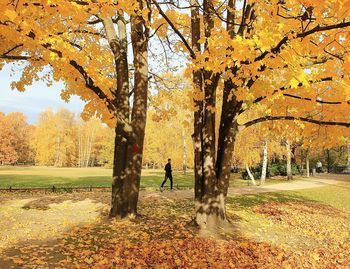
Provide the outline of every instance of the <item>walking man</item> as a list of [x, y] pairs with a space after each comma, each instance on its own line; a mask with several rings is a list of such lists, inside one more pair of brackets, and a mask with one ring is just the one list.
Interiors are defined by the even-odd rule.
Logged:
[[169, 177], [170, 183], [170, 190], [172, 193], [173, 189], [173, 184], [172, 171], [171, 164], [171, 160], [169, 157], [168, 162], [165, 166], [164, 171], [165, 169], [165, 176], [164, 180], [161, 185], [160, 189], [161, 193], [163, 191], [163, 187]]

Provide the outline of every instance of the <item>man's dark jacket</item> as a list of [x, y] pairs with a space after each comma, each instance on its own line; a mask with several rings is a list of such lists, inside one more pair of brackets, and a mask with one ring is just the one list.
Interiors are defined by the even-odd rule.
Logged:
[[171, 175], [172, 171], [170, 162], [169, 164], [168, 162], [165, 166], [164, 170], [165, 170], [167, 175]]

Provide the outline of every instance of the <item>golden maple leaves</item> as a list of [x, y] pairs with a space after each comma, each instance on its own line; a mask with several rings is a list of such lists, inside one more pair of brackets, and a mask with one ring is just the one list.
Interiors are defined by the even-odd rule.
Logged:
[[[320, 26], [332, 25], [349, 20], [348, 0], [338, 1], [276, 1], [256, 1], [254, 8], [257, 18], [251, 23], [249, 32], [231, 37], [227, 30], [222, 16], [229, 7], [222, 1], [215, 2], [218, 13], [212, 15], [214, 26], [209, 36], [205, 37], [203, 32], [199, 41], [202, 47], [208, 47], [201, 53], [197, 53], [194, 60], [189, 61], [186, 73], [189, 77], [194, 70], [205, 70], [222, 74], [222, 79], [230, 79], [238, 87], [229, 96], [234, 95], [248, 107], [254, 108], [254, 101], [263, 96], [263, 104], [269, 106], [268, 114], [273, 115], [289, 112], [296, 116], [315, 114], [322, 114], [322, 118], [346, 121], [348, 117], [342, 112], [347, 108], [346, 103], [350, 98], [350, 81], [349, 77], [350, 59], [346, 49], [349, 45], [349, 34], [347, 28], [316, 32], [302, 37], [297, 36]], [[66, 89], [61, 96], [67, 101], [72, 94], [78, 94], [87, 104], [83, 114], [85, 118], [96, 114], [111, 126], [116, 122], [106, 108], [105, 100], [100, 100], [87, 86], [86, 78], [70, 64], [73, 60], [81, 66], [97, 87], [101, 88], [108, 97], [113, 98], [111, 91], [115, 85], [115, 70], [114, 61], [105, 41], [103, 31], [91, 22], [98, 20], [98, 14], [113, 15], [118, 10], [123, 10], [129, 16], [139, 14], [147, 18], [147, 8], [140, 8], [138, 1], [121, 1], [116, 4], [112, 1], [93, 1], [82, 4], [74, 1], [40, 1], [36, 4], [19, 2], [18, 6], [9, 5], [9, 0], [0, 1], [6, 8], [0, 11], [0, 35], [5, 40], [0, 46], [0, 52], [7, 51], [19, 44], [24, 44], [12, 52], [17, 55], [28, 57], [28, 63], [20, 80], [12, 85], [22, 91], [35, 80], [44, 78], [40, 72], [49, 65], [53, 74], [45, 77], [49, 85], [53, 81], [64, 81]], [[184, 37], [190, 40], [190, 18], [189, 13], [170, 6], [165, 12]], [[170, 34], [168, 25], [157, 9], [153, 9], [152, 18], [149, 23], [154, 32], [162, 41]], [[177, 52], [186, 50], [184, 43], [171, 40]], [[341, 101], [342, 105], [332, 106], [322, 104], [316, 100], [329, 101]], [[242, 21], [241, 7], [233, 10], [237, 22]], [[197, 100], [203, 99], [203, 95], [194, 89], [192, 95]], [[333, 77], [332, 81], [313, 82], [326, 77]], [[278, 46], [285, 37], [287, 41]], [[205, 84], [209, 85], [211, 81], [207, 80]], [[252, 86], [246, 86], [250, 80]], [[306, 11], [307, 19], [303, 17]], [[203, 27], [203, 17], [200, 23]]]

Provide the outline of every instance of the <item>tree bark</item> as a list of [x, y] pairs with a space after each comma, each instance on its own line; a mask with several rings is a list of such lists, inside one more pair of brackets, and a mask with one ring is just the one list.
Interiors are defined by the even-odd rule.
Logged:
[[[204, 99], [203, 105], [201, 133], [202, 161], [201, 163], [202, 175], [199, 182], [194, 182], [198, 185], [194, 188], [200, 191], [200, 196], [196, 196], [196, 223], [203, 229], [215, 229], [221, 221], [225, 219], [225, 196], [218, 191], [215, 163], [216, 150], [215, 141], [215, 120], [216, 98], [216, 91], [219, 79], [219, 75], [209, 70], [202, 70], [203, 79]], [[204, 30], [205, 36], [210, 37], [214, 24], [212, 17], [213, 3], [209, 0], [204, 0], [203, 3]], [[207, 43], [205, 43], [205, 49], [207, 49]]]
[[[193, 72], [193, 83], [194, 89], [198, 97], [193, 99], [195, 108], [194, 115], [194, 121], [193, 125], [194, 129], [193, 137], [194, 151], [194, 167], [195, 189], [194, 187], [195, 197], [196, 201], [200, 201], [202, 196], [203, 185], [203, 166], [202, 143], [202, 124], [203, 102], [202, 98], [203, 90], [203, 81], [202, 72], [199, 70]], [[199, 6], [196, 0], [191, 0], [191, 41], [192, 48], [195, 53], [199, 53], [201, 50], [201, 46], [199, 42], [201, 29], [200, 28], [200, 13]]]
[[[115, 31], [113, 23], [111, 18], [104, 18], [103, 21], [109, 43], [115, 59], [117, 79], [117, 86], [114, 94], [114, 103], [117, 110], [118, 119], [115, 130], [116, 131], [113, 167], [112, 200], [111, 204], [110, 217], [117, 217], [122, 218], [137, 214], [137, 207], [139, 192], [142, 163], [142, 156], [145, 130], [147, 107], [148, 75], [148, 48], [149, 30], [146, 26], [145, 19], [138, 15], [131, 18], [132, 36], [131, 35], [134, 55], [134, 95], [132, 112], [130, 116], [129, 91], [129, 73], [127, 55], [127, 46], [126, 23], [122, 13], [120, 10], [118, 22], [118, 37]], [[140, 9], [142, 10], [143, 1], [139, 1]]]
[[350, 148], [348, 139], [350, 138], [347, 138], [346, 146], [347, 152], [347, 170], [350, 170]]
[[291, 160], [291, 151], [289, 142], [287, 139], [286, 144], [286, 151], [287, 167], [286, 171], [287, 169], [287, 178], [288, 180], [292, 180], [293, 176], [292, 178]]
[[[194, 124], [195, 160], [195, 188], [196, 210], [196, 222], [202, 230], [217, 230], [226, 220], [226, 199], [229, 183], [231, 168], [231, 163], [235, 139], [238, 132], [236, 118], [241, 105], [234, 97], [230, 99], [230, 92], [236, 88], [231, 79], [225, 80], [224, 85], [223, 102], [218, 134], [217, 147], [215, 138], [216, 132], [216, 125], [215, 121], [216, 109], [216, 93], [218, 86], [220, 75], [212, 71], [203, 69], [193, 72], [193, 77], [194, 85], [201, 89], [204, 96], [203, 102], [197, 102], [199, 108], [194, 115], [195, 120]], [[203, 0], [203, 9], [204, 31], [205, 37], [210, 37], [214, 24], [212, 17], [215, 11], [212, 0]], [[192, 6], [192, 47], [198, 51], [201, 49], [198, 44], [200, 29], [200, 25], [198, 17], [199, 11], [196, 7], [196, 1], [191, 1]], [[233, 23], [229, 25], [230, 34], [234, 35]], [[234, 20], [233, 14], [228, 14], [230, 22]], [[204, 49], [207, 50], [207, 43], [204, 43]], [[229, 1], [233, 5], [233, 1]]]
[[117, 35], [111, 18], [109, 17], [103, 20], [104, 26], [110, 47], [114, 55], [117, 78], [117, 86], [114, 95], [113, 101], [118, 111], [115, 111], [118, 115], [115, 131], [116, 132], [115, 141], [113, 168], [112, 199], [111, 204], [110, 217], [118, 217], [123, 218], [136, 213], [136, 208], [129, 204], [128, 198], [130, 191], [127, 184], [129, 179], [130, 171], [127, 170], [127, 167], [131, 167], [130, 159], [131, 145], [130, 141], [122, 135], [126, 131], [132, 131], [130, 130], [125, 130], [126, 123], [129, 123], [130, 118], [129, 91], [129, 78], [127, 54], [127, 47], [126, 24], [122, 10], [118, 14], [119, 19], [117, 23], [118, 29], [118, 35]]
[[260, 184], [263, 185], [264, 185], [266, 177], [267, 169], [267, 162], [268, 158], [267, 153], [267, 140], [264, 141], [263, 150], [263, 160], [261, 176], [260, 180]]
[[256, 184], [254, 176], [251, 172], [249, 167], [250, 166], [246, 165], [246, 170], [250, 179], [252, 183], [252, 185], [254, 185], [255, 187]]
[[[135, 136], [135, 142], [133, 145], [133, 155], [131, 172], [129, 184], [130, 192], [129, 201], [135, 209], [135, 213], [137, 213], [137, 205], [139, 194], [141, 176], [143, 151], [147, 113], [148, 87], [148, 51], [149, 29], [146, 25], [145, 20], [142, 16], [131, 16], [131, 29], [132, 33], [131, 37], [133, 46], [134, 62], [135, 73], [134, 76], [134, 94], [131, 125]], [[140, 4], [142, 8], [142, 1], [139, 1]]]
[[307, 178], [310, 177], [310, 172], [309, 161], [309, 157], [307, 153], [306, 155], [306, 176]]
[[326, 150], [327, 154], [327, 173], [330, 173], [331, 166], [330, 159], [330, 150], [328, 149]]
[[183, 174], [186, 175], [187, 165], [187, 151], [186, 144], [185, 131], [183, 128], [182, 132], [183, 146], [183, 147]]

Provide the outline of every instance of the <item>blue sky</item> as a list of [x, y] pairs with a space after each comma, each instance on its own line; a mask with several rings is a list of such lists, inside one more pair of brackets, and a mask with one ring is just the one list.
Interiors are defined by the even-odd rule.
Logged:
[[60, 97], [60, 90], [63, 89], [63, 83], [57, 83], [50, 87], [41, 81], [35, 82], [27, 88], [25, 92], [20, 92], [11, 89], [11, 81], [18, 80], [18, 76], [13, 75], [11, 71], [10, 65], [6, 65], [0, 72], [0, 111], [5, 113], [5, 114], [16, 111], [24, 113], [27, 117], [29, 123], [36, 123], [38, 114], [44, 110], [50, 108], [55, 111], [60, 108], [65, 108], [78, 114], [82, 112], [84, 104], [77, 96], [72, 97], [69, 103], [65, 103]]

